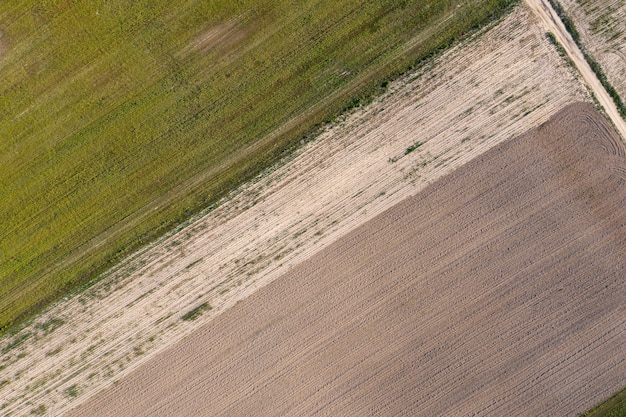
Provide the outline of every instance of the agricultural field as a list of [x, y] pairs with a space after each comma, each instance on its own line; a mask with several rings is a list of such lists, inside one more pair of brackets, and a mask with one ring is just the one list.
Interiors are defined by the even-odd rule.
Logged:
[[479, 28], [509, 9], [514, 0], [329, 2], [273, 0], [215, 1], [61, 1], [11, 0], [0, 3], [0, 163], [0, 335], [14, 329], [46, 305], [96, 277], [100, 273], [228, 193], [236, 185], [256, 175], [323, 122], [384, 89], [385, 82], [426, 57], [439, 52], [471, 30]]
[[578, 415], [626, 384], [626, 315], [624, 310], [626, 233], [626, 147], [607, 121], [592, 105], [578, 103], [566, 107], [547, 122], [523, 135], [500, 144], [348, 234], [220, 316], [67, 416], [264, 415], [543, 415], [560, 416]]
[[545, 36], [545, 30], [526, 7], [518, 7], [504, 19], [423, 64], [397, 81], [387, 84], [387, 92], [367, 106], [340, 117], [289, 156], [178, 229], [131, 256], [102, 276], [94, 286], [49, 308], [29, 326], [1, 341], [0, 411], [12, 415], [45, 412], [56, 416], [78, 405], [130, 373], [168, 347], [197, 330], [345, 234], [495, 146], [547, 121], [550, 117], [569, 103], [592, 100], [578, 77]]
[[[626, 56], [626, 2], [619, 0], [558, 0], [564, 11], [571, 20], [587, 53], [599, 64], [606, 77], [621, 99], [622, 103], [626, 106]], [[626, 121], [626, 108], [622, 112], [623, 117]]]

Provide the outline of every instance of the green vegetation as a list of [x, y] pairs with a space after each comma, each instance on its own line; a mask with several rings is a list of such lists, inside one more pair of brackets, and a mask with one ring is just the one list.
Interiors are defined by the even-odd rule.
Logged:
[[557, 14], [563, 23], [566, 29], [571, 35], [576, 44], [582, 49], [582, 45], [579, 33], [576, 28], [573, 22], [565, 12], [560, 3], [556, 0], [548, 0]]
[[357, 106], [384, 90], [388, 80], [438, 53], [468, 33], [505, 14], [518, 0], [385, 0], [375, 1], [253, 0], [111, 1], [10, 0], [0, 3], [0, 160], [4, 169], [0, 170], [0, 334], [10, 331], [52, 301], [89, 282], [120, 259], [215, 202], [239, 184], [259, 173], [346, 108]]
[[77, 384], [73, 384], [72, 386], [68, 387], [65, 391], [65, 393], [68, 397], [73, 398], [77, 397], [79, 394], [78, 388]]
[[417, 142], [407, 148], [404, 153], [406, 155], [410, 154], [411, 153], [415, 150], [419, 148], [422, 144], [421, 142]]
[[626, 417], [626, 388], [625, 388], [601, 404], [597, 406], [591, 410], [583, 414], [582, 417]]
[[5, 354], [18, 347], [21, 345], [33, 335], [33, 334], [29, 332], [25, 332], [18, 336], [16, 336], [9, 342], [0, 350], [0, 354], [4, 355]]
[[208, 311], [212, 309], [212, 308], [209, 304], [205, 302], [191, 310], [182, 316], [181, 319], [184, 321], [189, 321], [194, 320], [197, 318], [206, 311]]
[[39, 405], [39, 406], [31, 410], [31, 414], [34, 415], [45, 415], [47, 409], [45, 405]]
[[557, 0], [548, 0], [562, 21], [566, 29], [570, 34], [577, 45], [580, 49], [585, 59], [592, 70], [596, 75], [603, 86], [612, 98], [622, 118], [626, 119], [626, 107], [618, 93], [609, 81], [600, 64], [591, 57], [587, 52], [581, 40], [580, 35], [573, 22], [565, 12], [560, 4]]
[[626, 107], [622, 101], [618, 93], [612, 85], [608, 80], [599, 63], [589, 56], [588, 54], [584, 53], [585, 58], [592, 69], [605, 89], [612, 98], [622, 118], [626, 119]]
[[37, 325], [35, 327], [43, 331], [44, 335], [52, 332], [59, 327], [65, 323], [65, 321], [64, 320], [59, 318], [53, 317], [44, 322]]
[[555, 35], [551, 32], [546, 32], [546, 36], [552, 45], [554, 45], [556, 49], [558, 54], [564, 59], [565, 59], [569, 66], [573, 68], [576, 68], [574, 63], [568, 55], [565, 49], [558, 40], [557, 40]]

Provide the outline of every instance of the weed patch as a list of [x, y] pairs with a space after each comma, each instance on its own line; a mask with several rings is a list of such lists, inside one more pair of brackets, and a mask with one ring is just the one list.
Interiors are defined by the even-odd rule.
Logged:
[[65, 390], [65, 393], [67, 397], [72, 398], [76, 398], [79, 394], [78, 386], [77, 384], [73, 384]]
[[212, 308], [209, 304], [205, 302], [191, 310], [182, 316], [181, 319], [184, 321], [191, 321], [196, 319], [205, 312], [211, 310]]
[[35, 328], [39, 329], [43, 331], [44, 335], [46, 335], [52, 332], [65, 323], [66, 322], [62, 319], [58, 318], [50, 318], [50, 319], [42, 323], [36, 325]]
[[417, 142], [412, 145], [411, 145], [405, 150], [404, 155], [407, 155], [411, 153], [423, 145], [422, 144], [421, 142]]
[[30, 414], [33, 415], [45, 415], [47, 411], [47, 409], [45, 405], [39, 405], [39, 406], [31, 410]]

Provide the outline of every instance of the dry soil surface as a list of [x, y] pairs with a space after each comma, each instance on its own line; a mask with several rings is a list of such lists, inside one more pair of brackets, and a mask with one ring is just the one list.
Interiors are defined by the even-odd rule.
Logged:
[[[16, 416], [47, 410], [48, 415], [59, 415], [82, 402], [211, 320], [241, 300], [347, 233], [485, 151], [540, 124], [568, 103], [588, 99], [587, 91], [545, 38], [543, 27], [527, 9], [519, 7], [500, 24], [447, 52], [435, 61], [391, 85], [388, 93], [367, 107], [334, 124], [283, 163], [236, 192], [218, 206], [118, 266], [87, 291], [55, 305], [22, 332], [0, 341], [0, 414]], [[194, 321], [182, 321], [182, 316], [206, 302], [213, 307]]]
[[626, 149], [604, 118], [589, 105], [577, 104], [566, 107], [547, 123], [482, 155], [413, 197], [406, 200], [358, 228], [231, 309], [73, 412], [68, 416], [311, 415], [495, 415], [576, 415], [626, 385], [626, 170]]
[[626, 2], [622, 0], [559, 0], [568, 15], [573, 20], [587, 51], [600, 63], [610, 82], [615, 87], [623, 101], [626, 100]]
[[626, 122], [621, 116], [612, 98], [604, 88], [600, 81], [587, 62], [583, 54], [548, 1], [549, 0], [526, 0], [526, 2], [537, 15], [544, 25], [546, 30], [552, 32], [563, 47], [583, 78], [585, 83], [589, 86], [594, 93], [596, 98], [605, 111], [624, 141], [626, 138]]

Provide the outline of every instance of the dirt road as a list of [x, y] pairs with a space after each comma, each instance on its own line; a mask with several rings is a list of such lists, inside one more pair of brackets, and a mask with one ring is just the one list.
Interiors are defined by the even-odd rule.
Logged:
[[418, 416], [521, 415], [576, 416], [626, 384], [626, 313], [623, 300], [626, 245], [626, 149], [604, 118], [589, 103], [569, 106], [544, 125], [491, 150], [424, 190], [360, 227], [251, 296], [74, 411], [67, 416], [123, 416], [404, 415]]
[[626, 98], [626, 2], [622, 0], [597, 0], [591, 1], [569, 0], [559, 0], [562, 7], [575, 25], [587, 53], [591, 55], [601, 66], [607, 77], [622, 99]]
[[565, 27], [563, 23], [547, 0], [525, 0], [526, 2], [544, 25], [547, 31], [553, 32], [557, 39], [563, 46], [574, 63], [580, 72], [585, 82], [593, 92], [599, 102], [603, 107], [620, 134], [623, 141], [626, 141], [626, 122], [621, 117], [612, 99], [602, 85], [599, 80], [586, 61], [582, 53]]

